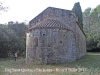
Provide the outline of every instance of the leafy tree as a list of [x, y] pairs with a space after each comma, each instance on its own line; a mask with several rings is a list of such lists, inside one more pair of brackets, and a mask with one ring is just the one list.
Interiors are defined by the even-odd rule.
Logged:
[[90, 19], [91, 21], [91, 16], [90, 16], [92, 9], [90, 7], [86, 9], [83, 13], [83, 25], [84, 23], [83, 28], [85, 29], [83, 29], [86, 33], [90, 33], [90, 29], [91, 23]]
[[86, 34], [87, 38], [87, 50], [90, 51], [100, 51], [100, 5], [97, 6], [97, 7], [91, 10], [92, 9], [88, 8], [83, 12], [83, 19], [84, 21], [83, 20], [84, 26], [84, 30]]
[[[13, 49], [11, 49], [12, 47], [11, 43], [12, 43], [13, 40], [18, 40], [16, 38], [17, 38], [15, 34], [9, 29], [8, 29], [7, 25], [0, 25], [0, 57], [4, 58], [9, 56], [9, 52], [11, 52]], [[14, 36], [15, 38], [13, 38]], [[11, 50], [11, 51], [10, 51], [10, 50]]]
[[83, 29], [83, 20], [81, 7], [79, 2], [77, 2], [76, 4], [75, 2], [73, 9], [72, 9], [75, 13], [78, 18], [79, 23], [81, 28]]
[[4, 7], [2, 2], [0, 2], [0, 11], [7, 11], [8, 7]]
[[27, 26], [23, 23], [19, 23], [17, 22], [15, 23], [11, 21], [11, 22], [8, 23], [8, 29], [9, 27], [12, 31], [13, 29], [14, 34], [16, 34], [18, 38], [18, 42], [17, 40], [16, 45], [18, 45], [18, 46], [17, 50], [19, 50], [19, 55], [23, 55], [24, 52], [25, 54], [25, 40], [26, 42], [25, 34], [25, 30], [27, 30]]
[[15, 52], [18, 51], [19, 53], [18, 52], [19, 56], [25, 56], [25, 30], [27, 30], [27, 26], [23, 23], [17, 23], [19, 22], [16, 23], [12, 22], [10, 23], [9, 21], [8, 25], [0, 25], [0, 58], [12, 57]]

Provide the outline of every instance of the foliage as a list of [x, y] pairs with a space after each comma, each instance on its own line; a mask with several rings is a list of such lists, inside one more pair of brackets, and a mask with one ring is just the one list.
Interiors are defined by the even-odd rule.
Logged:
[[82, 12], [81, 7], [79, 2], [77, 2], [76, 4], [75, 2], [73, 9], [72, 9], [75, 13], [78, 18], [79, 23], [81, 28], [83, 29], [83, 23]]
[[85, 31], [87, 38], [87, 50], [96, 51], [100, 51], [99, 48], [100, 50], [100, 5], [97, 6], [97, 7], [93, 9], [89, 8], [86, 9], [83, 13], [83, 23], [84, 25], [83, 30]]
[[8, 23], [8, 25], [2, 25], [1, 23], [0, 28], [0, 58], [4, 58], [13, 56], [16, 51], [20, 52], [19, 53], [18, 52], [19, 56], [25, 55], [25, 31], [27, 28], [27, 26], [26, 25], [22, 23], [19, 23], [15, 24], [17, 23], [11, 24]]
[[4, 7], [2, 2], [0, 2], [0, 11], [7, 11], [8, 7]]

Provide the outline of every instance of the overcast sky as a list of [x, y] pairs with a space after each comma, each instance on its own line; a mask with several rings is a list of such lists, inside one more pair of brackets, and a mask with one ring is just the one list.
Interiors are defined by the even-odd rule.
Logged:
[[87, 7], [95, 8], [98, 4], [99, 6], [100, 2], [99, 0], [0, 0], [1, 1], [3, 2], [5, 6], [9, 6], [9, 8], [8, 12], [0, 12], [1, 13], [0, 16], [0, 23], [9, 23], [7, 22], [12, 21], [16, 22], [14, 21], [22, 22], [26, 20], [27, 22], [34, 18], [36, 16], [45, 9], [50, 6], [53, 7], [55, 7], [64, 9], [71, 10], [73, 7], [74, 3], [79, 2], [80, 2], [80, 4], [83, 12]]

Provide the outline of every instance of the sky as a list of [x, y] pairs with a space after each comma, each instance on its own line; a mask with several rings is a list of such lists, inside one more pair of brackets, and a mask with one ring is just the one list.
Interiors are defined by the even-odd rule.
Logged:
[[10, 22], [8, 21], [12, 21], [17, 22], [15, 21], [22, 22], [27, 22], [27, 23], [36, 16], [48, 7], [50, 6], [53, 7], [60, 8], [68, 10], [71, 10], [76, 2], [80, 2], [80, 4], [83, 12], [86, 8], [90, 7], [93, 8], [95, 8], [98, 4], [99, 6], [100, 2], [99, 0], [0, 0], [2, 3], [3, 1], [4, 6], [9, 6], [9, 8], [7, 12], [0, 12], [0, 24], [4, 24]]

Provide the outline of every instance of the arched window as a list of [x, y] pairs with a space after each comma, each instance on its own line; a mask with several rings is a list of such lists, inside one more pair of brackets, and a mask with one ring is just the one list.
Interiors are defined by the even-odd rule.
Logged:
[[34, 47], [38, 47], [38, 38], [36, 37], [34, 37], [33, 41], [33, 45]]

